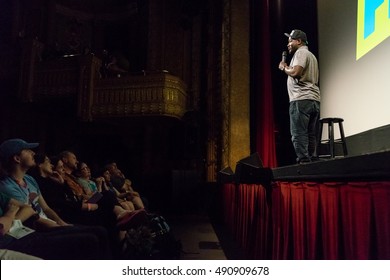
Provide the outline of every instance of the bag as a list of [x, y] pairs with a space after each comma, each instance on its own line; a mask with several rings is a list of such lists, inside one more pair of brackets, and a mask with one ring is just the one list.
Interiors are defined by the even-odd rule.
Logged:
[[181, 242], [175, 238], [170, 227], [163, 216], [159, 215], [148, 215], [149, 221], [147, 225], [127, 230], [125, 237], [122, 242], [121, 247], [121, 258], [130, 260], [135, 259], [180, 259], [182, 248]]
[[152, 255], [152, 251], [154, 246], [154, 239], [152, 236], [151, 230], [145, 226], [140, 226], [140, 227], [127, 230], [124, 239], [122, 240], [120, 258], [128, 260], [141, 259], [150, 259]]
[[170, 232], [170, 228], [166, 221], [164, 217], [156, 215], [151, 217], [149, 221], [149, 226], [151, 230], [153, 238], [154, 237], [160, 236]]
[[150, 256], [154, 259], [180, 259], [181, 254], [182, 250], [182, 245], [180, 241], [176, 239], [164, 217], [160, 215], [150, 215], [149, 227], [154, 241], [154, 245]]

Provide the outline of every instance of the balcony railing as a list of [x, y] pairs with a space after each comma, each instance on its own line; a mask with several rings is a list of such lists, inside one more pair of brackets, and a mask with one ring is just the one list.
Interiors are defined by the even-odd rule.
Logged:
[[102, 79], [97, 82], [93, 96], [91, 115], [95, 118], [102, 118], [124, 116], [140, 116], [149, 115], [168, 116], [180, 118], [184, 115], [186, 106], [186, 98], [185, 85], [179, 78], [164, 72], [158, 73], [151, 73], [140, 76], [122, 76], [119, 78], [110, 78]]
[[25, 87], [22, 91], [21, 99], [27, 101], [37, 101], [45, 99], [74, 96], [77, 100], [78, 117], [85, 121], [91, 121], [95, 119], [118, 117], [145, 116], [166, 116], [180, 119], [186, 113], [187, 96], [185, 83], [179, 78], [170, 74], [166, 71], [143, 72], [136, 74], [126, 74], [119, 77], [101, 78], [100, 71], [102, 61], [93, 54], [62, 57], [54, 60], [42, 61], [35, 60], [25, 63], [31, 63], [31, 67], [24, 67], [31, 70], [27, 73], [22, 73], [31, 86]]

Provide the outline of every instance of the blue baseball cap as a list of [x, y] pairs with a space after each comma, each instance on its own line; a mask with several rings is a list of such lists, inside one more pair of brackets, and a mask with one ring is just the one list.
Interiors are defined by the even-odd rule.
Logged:
[[35, 148], [39, 146], [39, 143], [29, 143], [21, 139], [9, 139], [5, 141], [0, 145], [0, 159], [4, 161], [5, 160], [7, 160], [13, 156], [20, 153], [22, 150], [27, 149], [31, 149]]

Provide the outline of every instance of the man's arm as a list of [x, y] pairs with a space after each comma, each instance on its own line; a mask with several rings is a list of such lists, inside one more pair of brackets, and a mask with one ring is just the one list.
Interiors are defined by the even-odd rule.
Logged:
[[49, 207], [41, 194], [38, 199], [38, 202], [41, 207], [43, 211], [46, 215], [47, 217], [53, 220], [58, 224], [62, 226], [68, 226], [69, 224], [63, 221], [54, 210]]
[[286, 73], [289, 77], [290, 76], [294, 78], [300, 78], [302, 76], [303, 72], [303, 67], [298, 65], [297, 65], [293, 67], [288, 66], [284, 66], [282, 71]]
[[4, 214], [4, 215], [0, 217], [0, 225], [1, 223], [0, 232], [1, 236], [5, 235], [8, 232], [12, 225], [13, 220], [14, 220], [16, 215], [20, 208], [17, 204], [9, 203], [7, 211]]
[[27, 220], [33, 216], [37, 214], [34, 210], [30, 205], [24, 204], [20, 202], [15, 199], [11, 198], [8, 204], [8, 209], [17, 207], [19, 208], [14, 218], [22, 221], [23, 222]]

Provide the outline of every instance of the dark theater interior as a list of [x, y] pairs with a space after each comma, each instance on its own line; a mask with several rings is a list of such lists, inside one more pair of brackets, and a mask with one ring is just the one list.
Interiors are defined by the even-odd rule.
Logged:
[[[169, 227], [169, 248], [159, 248], [160, 253], [140, 253], [136, 247], [126, 254], [113, 254], [113, 259], [125, 259], [302, 260], [390, 260], [390, 121], [388, 89], [383, 68], [376, 73], [379, 63], [389, 65], [390, 57], [387, 53], [390, 41], [385, 39], [361, 58], [356, 58], [359, 12], [358, 1], [268, 0], [0, 0], [0, 142], [16, 138], [40, 145], [33, 152], [52, 157], [69, 150], [89, 166], [92, 178], [98, 178], [107, 164], [114, 161], [144, 202], [148, 217], [164, 217]], [[310, 51], [317, 57], [320, 70], [321, 116], [337, 122], [324, 122], [318, 144], [319, 160], [298, 165], [291, 140], [286, 76], [277, 68], [289, 39], [283, 34], [294, 29], [304, 30], [308, 37]]]

